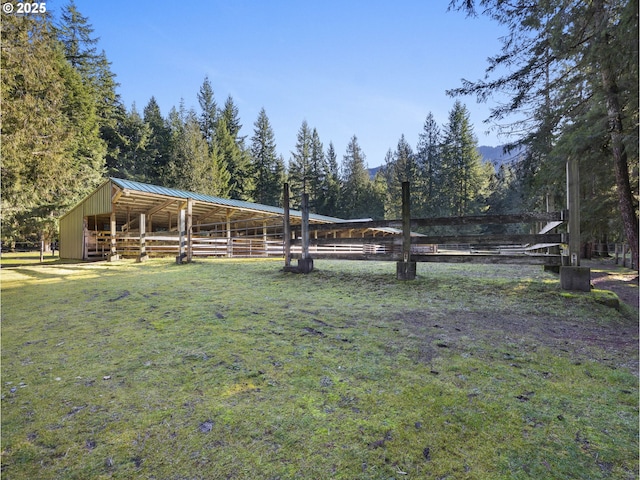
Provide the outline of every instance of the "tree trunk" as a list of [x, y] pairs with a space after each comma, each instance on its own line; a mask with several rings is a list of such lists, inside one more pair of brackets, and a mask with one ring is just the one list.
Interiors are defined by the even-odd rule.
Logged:
[[638, 268], [639, 241], [638, 234], [639, 223], [635, 211], [633, 203], [633, 195], [630, 182], [627, 155], [623, 140], [623, 127], [619, 105], [615, 91], [616, 87], [608, 71], [603, 70], [602, 75], [607, 97], [607, 108], [610, 127], [610, 135], [614, 164], [614, 168], [618, 197], [619, 206], [626, 238], [630, 246], [632, 254], [632, 263], [634, 268]]
[[623, 127], [620, 108], [617, 96], [617, 85], [608, 68], [603, 68], [602, 73], [603, 85], [605, 90], [609, 125], [609, 133], [614, 163], [614, 170], [616, 182], [619, 206], [626, 238], [630, 246], [632, 254], [632, 265], [638, 269], [638, 232], [639, 224], [633, 204], [633, 195], [630, 182], [627, 155], [623, 139]]
[[638, 231], [639, 225], [638, 218], [635, 212], [633, 197], [630, 180], [627, 154], [623, 138], [624, 132], [622, 118], [622, 111], [619, 99], [619, 91], [614, 68], [607, 48], [602, 48], [609, 46], [610, 35], [607, 30], [607, 12], [602, 0], [594, 2], [596, 25], [597, 29], [600, 33], [600, 42], [599, 51], [603, 54], [600, 60], [602, 86], [606, 101], [609, 130], [619, 206], [625, 235], [631, 249], [632, 257], [632, 267], [638, 269], [638, 258], [639, 242]]

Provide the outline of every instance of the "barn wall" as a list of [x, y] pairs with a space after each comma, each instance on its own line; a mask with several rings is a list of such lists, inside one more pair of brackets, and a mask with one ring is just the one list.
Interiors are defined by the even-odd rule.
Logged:
[[84, 255], [84, 220], [85, 216], [107, 214], [111, 212], [111, 202], [112, 186], [111, 181], [107, 181], [64, 216], [60, 220], [60, 257], [68, 259], [83, 259]]
[[84, 252], [83, 235], [84, 237], [83, 226], [84, 217], [83, 212], [83, 205], [80, 204], [60, 219], [60, 258], [71, 259], [83, 259]]
[[102, 185], [82, 202], [83, 208], [83, 216], [98, 215], [111, 213], [112, 206], [111, 202], [112, 196], [112, 185], [110, 180]]

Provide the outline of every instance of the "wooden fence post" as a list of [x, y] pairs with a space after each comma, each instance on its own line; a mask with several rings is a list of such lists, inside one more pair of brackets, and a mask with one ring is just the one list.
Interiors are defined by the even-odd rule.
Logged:
[[586, 267], [580, 267], [580, 219], [579, 164], [577, 158], [569, 158], [566, 165], [567, 179], [567, 206], [569, 213], [568, 225], [569, 237], [569, 248], [570, 266], [564, 266], [560, 268], [560, 280], [561, 288], [565, 290], [586, 291], [590, 291], [590, 268]]
[[310, 239], [309, 234], [309, 198], [308, 193], [302, 193], [301, 214], [301, 233], [302, 249], [301, 258], [298, 262], [298, 271], [301, 273], [310, 273], [313, 269], [313, 260], [310, 256], [309, 251], [309, 243]]
[[416, 262], [411, 262], [411, 224], [410, 201], [410, 186], [409, 182], [402, 182], [402, 216], [403, 238], [403, 244], [402, 261], [397, 262], [397, 280], [413, 280], [416, 276]]
[[569, 211], [569, 223], [568, 227], [569, 235], [569, 253], [571, 266], [580, 266], [580, 218], [579, 165], [577, 158], [570, 158], [567, 162], [567, 207]]

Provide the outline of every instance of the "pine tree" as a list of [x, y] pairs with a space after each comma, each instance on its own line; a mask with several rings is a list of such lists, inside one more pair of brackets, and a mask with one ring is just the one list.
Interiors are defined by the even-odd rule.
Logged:
[[242, 125], [240, 122], [239, 111], [230, 94], [226, 100], [220, 115], [225, 120], [228, 132], [234, 140], [240, 149], [243, 149], [244, 141], [245, 137], [239, 137], [240, 130], [242, 129]]
[[146, 181], [153, 184], [164, 185], [170, 182], [169, 168], [171, 147], [171, 131], [161, 113], [159, 106], [153, 95], [143, 110], [143, 119], [149, 130], [149, 139], [145, 151], [144, 168]]
[[323, 190], [325, 184], [327, 173], [327, 165], [324, 154], [324, 148], [316, 129], [314, 127], [311, 137], [311, 146], [309, 164], [309, 182], [308, 187], [310, 211], [316, 213], [323, 210], [326, 196]]
[[[171, 161], [169, 166], [170, 178], [169, 186], [181, 189], [207, 194], [217, 194], [217, 188], [214, 183], [213, 170], [213, 164], [208, 145], [201, 133], [200, 124], [196, 112], [192, 110], [186, 111], [182, 104], [179, 110], [172, 109], [169, 117], [172, 133], [171, 150]], [[216, 172], [219, 176], [221, 172]]]
[[200, 119], [200, 125], [202, 133], [209, 146], [211, 152], [214, 148], [214, 145], [216, 126], [218, 115], [217, 106], [214, 95], [214, 92], [208, 77], [205, 78], [197, 96], [201, 110]]
[[441, 145], [440, 130], [431, 112], [426, 117], [422, 132], [419, 135], [416, 156], [417, 167], [419, 171], [418, 178], [419, 179], [413, 189], [420, 192], [421, 200], [417, 208], [416, 216], [423, 217], [436, 217], [442, 215], [439, 194], [439, 189], [441, 173]]
[[488, 180], [487, 171], [483, 168], [480, 155], [477, 149], [477, 140], [473, 133], [468, 110], [457, 100], [449, 114], [449, 123], [445, 126], [442, 150], [442, 169], [441, 184], [445, 210], [449, 215], [458, 216], [470, 215], [479, 212], [481, 204], [481, 197], [486, 191]]
[[102, 173], [104, 154], [98, 141], [95, 108], [88, 90], [83, 84], [80, 75], [68, 64], [46, 15], [31, 14], [27, 16], [4, 15], [2, 23], [2, 48], [1, 67], [2, 139], [0, 150], [2, 161], [2, 235], [5, 240], [27, 239], [31, 234], [42, 240], [52, 239], [55, 234], [57, 217], [98, 184]]
[[333, 143], [330, 141], [326, 154], [327, 173], [324, 178], [322, 189], [324, 197], [321, 207], [317, 213], [330, 216], [338, 216], [340, 213], [340, 190], [341, 190], [339, 166], [337, 161], [337, 157]]
[[74, 0], [71, 0], [69, 4], [64, 7], [61, 14], [61, 22], [58, 28], [58, 36], [63, 44], [66, 57], [72, 67], [79, 71], [82, 77], [86, 79], [90, 78], [94, 73], [93, 68], [98, 57], [95, 46], [99, 39], [92, 36], [94, 31], [89, 19], [81, 14], [76, 7]]
[[385, 178], [387, 182], [387, 199], [386, 206], [387, 214], [394, 218], [401, 218], [402, 194], [402, 182], [409, 182], [411, 185], [411, 208], [414, 213], [420, 196], [418, 168], [415, 156], [410, 146], [403, 135], [402, 135], [398, 143], [396, 151], [391, 158], [386, 157], [386, 163], [384, 171]]
[[216, 155], [220, 165], [224, 165], [230, 175], [229, 184], [229, 194], [231, 198], [248, 201], [252, 200], [251, 193], [253, 190], [253, 178], [251, 170], [251, 164], [249, 155], [243, 150], [239, 148], [233, 136], [227, 127], [226, 118], [223, 114], [218, 120], [216, 128]]
[[122, 107], [118, 115], [116, 126], [110, 133], [111, 137], [104, 138], [110, 147], [106, 159], [107, 174], [110, 176], [144, 182], [146, 178], [146, 152], [150, 135], [150, 126], [146, 124], [133, 104], [129, 113]]
[[295, 152], [291, 152], [291, 158], [289, 162], [288, 176], [288, 180], [290, 188], [290, 194], [291, 204], [293, 208], [299, 208], [302, 193], [309, 193], [309, 186], [311, 175], [311, 167], [310, 167], [312, 143], [312, 133], [305, 119], [298, 132]]
[[[638, 266], [638, 176], [636, 166], [638, 159], [638, 2], [623, 0], [598, 0], [587, 2], [542, 2], [487, 0], [454, 0], [451, 5], [473, 14], [476, 2], [482, 6], [483, 12], [509, 28], [509, 34], [503, 37], [503, 50], [490, 60], [485, 79], [477, 82], [464, 81], [461, 88], [452, 90], [450, 94], [473, 94], [484, 100], [497, 91], [511, 100], [493, 110], [490, 119], [498, 121], [513, 113], [525, 114], [524, 133], [518, 143], [529, 147], [528, 161], [522, 170], [536, 178], [541, 171], [560, 171], [569, 156], [581, 162], [581, 170], [589, 171], [605, 162], [613, 173], [611, 185], [598, 187], [603, 193], [613, 188], [617, 197], [617, 209], [608, 213], [619, 215], [624, 233], [633, 251], [634, 263]], [[539, 198], [549, 193], [547, 188], [537, 190]], [[598, 138], [606, 140], [604, 145], [592, 142]], [[565, 176], [556, 175], [554, 185]], [[584, 155], [587, 143], [591, 154]], [[496, 72], [507, 71], [502, 76]], [[545, 173], [550, 179], [554, 175]]]
[[229, 192], [231, 198], [249, 201], [253, 200], [251, 195], [254, 188], [253, 183], [253, 173], [251, 169], [251, 154], [245, 147], [244, 138], [239, 136], [241, 128], [238, 109], [235, 105], [231, 96], [228, 96], [223, 109], [219, 114], [217, 123], [215, 137], [217, 153], [220, 162], [224, 163], [230, 175]]
[[343, 168], [341, 199], [342, 205], [342, 215], [346, 218], [367, 218], [370, 214], [370, 209], [371, 191], [369, 174], [367, 169], [366, 158], [359, 145], [356, 136], [354, 135], [347, 146], [346, 153], [343, 158]]
[[251, 140], [251, 148], [252, 170], [255, 176], [252, 196], [256, 202], [268, 205], [278, 205], [282, 194], [283, 172], [276, 151], [275, 136], [264, 108], [262, 108], [254, 125], [254, 134]]
[[96, 46], [99, 39], [93, 36], [94, 30], [87, 17], [83, 16], [76, 7], [75, 2], [71, 1], [62, 11], [60, 23], [57, 28], [57, 35], [64, 47], [65, 57], [74, 69], [79, 73], [83, 83], [90, 90], [94, 103], [100, 131], [103, 138], [110, 138], [113, 134], [112, 130], [116, 128], [121, 102], [116, 90], [118, 84], [115, 79], [115, 75], [111, 70], [111, 65], [104, 51], [98, 53]]

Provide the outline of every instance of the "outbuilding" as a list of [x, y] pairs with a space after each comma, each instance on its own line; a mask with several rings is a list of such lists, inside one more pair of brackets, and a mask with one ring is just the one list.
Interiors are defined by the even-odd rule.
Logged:
[[[115, 178], [108, 178], [99, 187], [63, 216], [60, 220], [60, 258], [85, 260], [103, 258], [136, 257], [143, 258], [149, 255], [171, 255], [180, 253], [181, 243], [185, 241], [180, 234], [187, 235], [186, 246], [190, 256], [223, 256], [228, 257], [283, 256], [284, 222], [285, 209], [278, 207], [202, 194]], [[309, 225], [345, 222], [339, 218], [309, 214]], [[291, 226], [300, 225], [302, 213], [291, 209], [289, 215]], [[357, 237], [365, 235], [363, 231], [348, 233]], [[332, 236], [332, 231], [322, 231], [323, 236]]]

